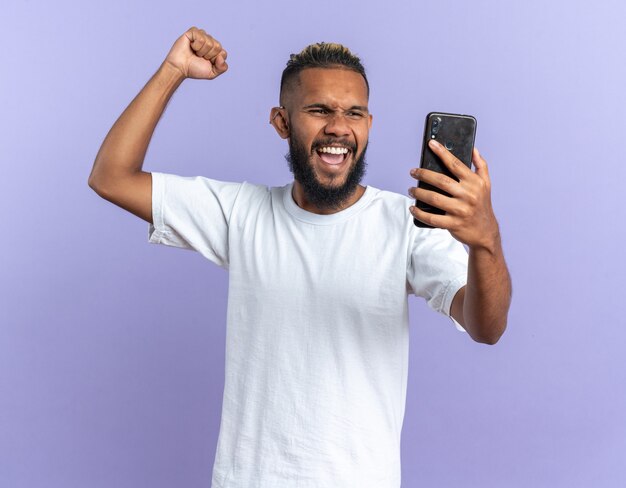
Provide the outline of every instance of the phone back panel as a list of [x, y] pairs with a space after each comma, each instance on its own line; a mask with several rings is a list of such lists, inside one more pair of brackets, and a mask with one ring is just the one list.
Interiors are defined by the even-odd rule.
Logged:
[[[472, 153], [474, 145], [477, 122], [474, 116], [433, 112], [427, 115], [425, 124], [420, 167], [444, 174], [458, 181], [456, 177], [449, 171], [445, 165], [430, 148], [428, 144], [429, 140], [434, 139], [440, 143], [467, 166], [471, 169]], [[445, 214], [445, 212], [418, 200], [416, 206], [425, 211], [438, 214]], [[419, 180], [418, 187], [434, 191], [450, 197], [445, 191]], [[416, 220], [416, 225], [423, 227], [431, 227], [426, 224]]]

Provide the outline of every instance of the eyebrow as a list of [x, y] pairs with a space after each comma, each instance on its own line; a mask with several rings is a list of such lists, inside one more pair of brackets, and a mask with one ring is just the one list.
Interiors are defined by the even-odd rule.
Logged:
[[[313, 108], [322, 108], [330, 111], [334, 110], [327, 105], [322, 103], [314, 103], [303, 107], [304, 109]], [[359, 110], [364, 112], [368, 112], [368, 108], [365, 106], [353, 105], [355, 106], [351, 106], [348, 110]]]

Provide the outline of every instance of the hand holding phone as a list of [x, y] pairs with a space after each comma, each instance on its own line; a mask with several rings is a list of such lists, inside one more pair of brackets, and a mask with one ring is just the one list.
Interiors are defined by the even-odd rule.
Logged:
[[[458, 181], [460, 180], [453, 174], [432, 150], [428, 144], [430, 140], [438, 141], [456, 157], [471, 169], [472, 155], [475, 137], [477, 122], [473, 116], [435, 112], [431, 112], [426, 117], [420, 165], [421, 168], [441, 173]], [[420, 200], [416, 200], [416, 207], [424, 211], [435, 214], [445, 215], [445, 211]], [[418, 188], [436, 192], [449, 197], [451, 196], [442, 189], [419, 180]], [[432, 228], [434, 227], [414, 218], [414, 224], [419, 227]]]
[[[462, 160], [450, 150], [445, 147], [447, 139], [441, 137], [440, 131], [436, 131], [435, 138], [431, 138], [424, 145], [423, 168], [411, 170], [411, 175], [421, 183], [417, 186], [409, 189], [409, 194], [415, 197], [419, 206], [433, 208], [437, 213], [424, 211], [412, 205], [410, 211], [414, 218], [414, 222], [421, 227], [435, 227], [448, 230], [454, 238], [471, 248], [478, 249], [482, 248], [494, 253], [500, 246], [499, 227], [493, 211], [491, 200], [491, 182], [487, 163], [475, 147], [468, 158]], [[438, 158], [433, 161], [443, 163], [444, 171], [439, 172], [428, 168], [428, 150]], [[429, 131], [431, 126], [427, 126], [428, 137], [434, 135]], [[424, 189], [426, 183], [434, 190]], [[452, 149], [459, 147], [452, 143]], [[473, 163], [475, 171], [470, 168]]]

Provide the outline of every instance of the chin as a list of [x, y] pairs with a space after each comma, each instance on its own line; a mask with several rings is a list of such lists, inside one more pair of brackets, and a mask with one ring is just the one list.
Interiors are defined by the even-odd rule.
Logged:
[[366, 168], [365, 155], [365, 147], [357, 157], [353, 156], [351, 160], [332, 166], [318, 160], [317, 153], [313, 155], [294, 141], [290, 141], [290, 150], [285, 156], [294, 177], [302, 187], [310, 203], [320, 208], [338, 208], [355, 193], [358, 189]]

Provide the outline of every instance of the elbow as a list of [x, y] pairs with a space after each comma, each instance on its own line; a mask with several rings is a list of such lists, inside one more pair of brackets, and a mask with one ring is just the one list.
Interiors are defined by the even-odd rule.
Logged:
[[[484, 331], [479, 333], [475, 333], [471, 336], [475, 342], [487, 345], [495, 345], [500, 339], [504, 333], [507, 325], [505, 320], [503, 323], [495, 324]], [[482, 328], [478, 328], [473, 330], [479, 330]]]
[[101, 188], [95, 180], [91, 177], [88, 180], [88, 185], [94, 192], [100, 196], [103, 196], [103, 192]]
[[97, 192], [98, 192], [97, 187], [98, 189], [97, 181], [94, 173], [94, 169], [93, 168], [90, 174], [89, 173], [88, 182], [88, 186], [93, 190]]
[[88, 179], [88, 185], [92, 190], [96, 191], [96, 188], [95, 183], [92, 178], [91, 175]]
[[100, 197], [106, 200], [112, 201], [111, 198], [111, 194], [108, 187], [102, 185], [101, 182], [96, 181], [90, 178], [88, 182], [89, 187]]
[[499, 340], [501, 336], [497, 336], [493, 335], [495, 336], [490, 336], [482, 338], [476, 338], [475, 341], [482, 344], [489, 345], [495, 345]]
[[103, 190], [102, 189], [108, 182], [110, 178], [110, 173], [103, 170], [111, 164], [107, 161], [103, 161], [100, 155], [98, 155], [95, 160], [92, 168], [90, 173], [88, 177], [88, 186], [93, 190], [99, 195], [101, 195]]
[[88, 178], [88, 186], [96, 193], [100, 196], [104, 198], [104, 196], [108, 193], [107, 188], [109, 186], [102, 176], [96, 174], [92, 169], [92, 171]]

